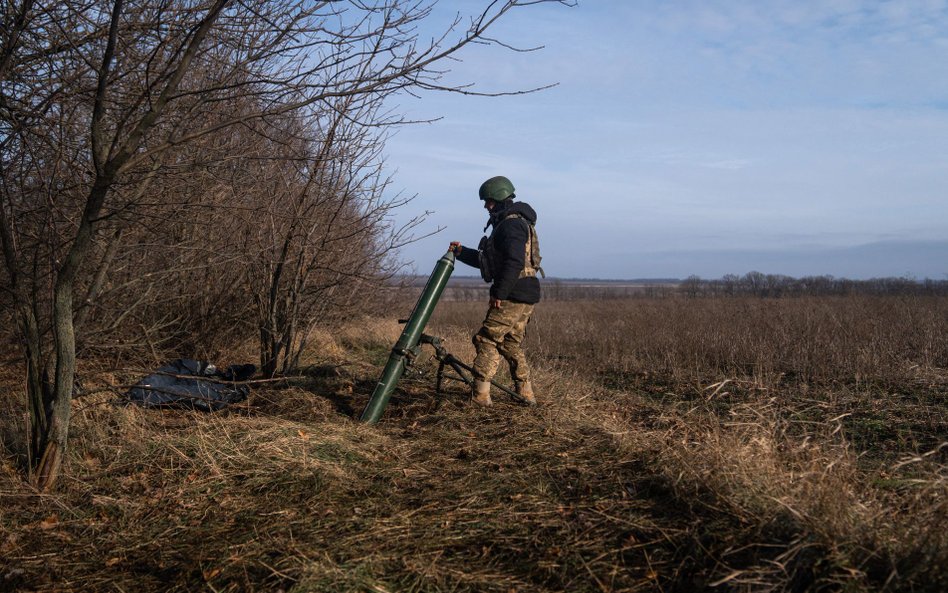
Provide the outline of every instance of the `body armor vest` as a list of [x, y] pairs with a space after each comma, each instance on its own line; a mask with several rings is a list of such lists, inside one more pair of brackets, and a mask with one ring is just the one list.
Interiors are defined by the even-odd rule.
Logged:
[[540, 265], [541, 259], [538, 237], [534, 225], [519, 214], [514, 213], [503, 218], [494, 228], [489, 236], [483, 236], [478, 245], [480, 270], [484, 282], [492, 283], [496, 277], [498, 257], [494, 243], [494, 236], [498, 227], [505, 221], [512, 218], [518, 218], [526, 222], [529, 230], [525, 248], [524, 267], [517, 278], [535, 277], [538, 273], [545, 278], [545, 273]]

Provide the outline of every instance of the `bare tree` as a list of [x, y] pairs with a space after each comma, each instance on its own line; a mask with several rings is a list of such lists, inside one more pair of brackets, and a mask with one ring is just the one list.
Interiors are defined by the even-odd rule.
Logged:
[[[243, 126], [266, 127], [267, 122], [315, 106], [333, 111], [342, 99], [347, 114], [371, 113], [381, 99], [406, 90], [439, 89], [475, 93], [470, 87], [444, 87], [440, 64], [474, 42], [494, 42], [485, 35], [491, 25], [515, 7], [562, 0], [492, 1], [463, 28], [461, 15], [442, 37], [426, 43], [419, 38], [417, 26], [431, 15], [432, 4], [403, 0], [335, 2], [251, 1], [116, 0], [109, 5], [79, 0], [25, 0], [3, 3], [4, 38], [0, 50], [0, 143], [3, 167], [0, 230], [7, 282], [4, 288], [15, 307], [26, 366], [31, 420], [31, 458], [37, 486], [44, 491], [55, 483], [65, 454], [75, 377], [77, 300], [80, 312], [100, 295], [116, 252], [110, 246], [122, 240], [126, 221], [146, 207], [151, 180], [177, 165], [188, 146], [210, 136]], [[329, 186], [307, 191], [315, 199], [340, 199], [359, 176], [337, 176]], [[371, 224], [371, 211], [339, 207], [341, 226]], [[293, 291], [302, 292], [317, 265], [295, 264]], [[304, 177], [325, 175], [324, 163], [314, 162]], [[399, 123], [398, 117], [376, 118], [370, 125]], [[343, 233], [326, 237], [324, 245], [340, 244]], [[304, 224], [285, 236], [308, 235]], [[335, 187], [341, 193], [327, 194], [327, 187]]]
[[250, 269], [249, 279], [260, 331], [260, 358], [263, 371], [268, 377], [295, 367], [315, 325], [352, 308], [354, 304], [362, 302], [395, 268], [388, 256], [409, 237], [413, 224], [394, 228], [390, 219], [393, 210], [407, 202], [399, 197], [387, 199], [383, 195], [390, 182], [382, 170], [385, 127], [372, 124], [380, 121], [381, 101], [353, 101], [351, 97], [339, 97], [329, 102], [319, 114], [311, 114], [303, 131], [288, 130], [284, 136], [297, 139], [274, 147], [271, 141], [262, 149], [267, 152], [281, 151], [286, 156], [275, 161], [258, 162], [255, 170], [265, 183], [263, 199], [255, 200], [243, 192], [246, 202], [240, 210], [249, 214], [243, 233], [251, 239], [243, 244], [243, 253]]

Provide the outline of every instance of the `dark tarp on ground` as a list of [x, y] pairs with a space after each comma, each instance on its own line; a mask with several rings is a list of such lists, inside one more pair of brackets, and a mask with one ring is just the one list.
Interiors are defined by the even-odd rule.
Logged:
[[257, 371], [253, 364], [233, 365], [220, 372], [212, 365], [206, 362], [187, 359], [177, 359], [155, 371], [141, 380], [126, 394], [131, 402], [147, 407], [181, 407], [206, 411], [215, 411], [246, 398], [249, 392], [249, 387], [245, 385], [232, 385], [218, 382], [214, 379], [225, 381], [246, 381]]

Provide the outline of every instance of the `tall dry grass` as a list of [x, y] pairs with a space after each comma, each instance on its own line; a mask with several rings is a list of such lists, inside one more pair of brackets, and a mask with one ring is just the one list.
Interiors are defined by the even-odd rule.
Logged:
[[[0, 465], [0, 589], [40, 591], [214, 591], [627, 592], [763, 591], [941, 592], [948, 586], [948, 477], [946, 473], [945, 386], [933, 373], [922, 386], [912, 369], [881, 387], [867, 380], [854, 387], [845, 372], [810, 380], [801, 373], [765, 384], [738, 368], [705, 363], [656, 372], [646, 367], [601, 365], [597, 354], [583, 351], [584, 327], [611, 331], [602, 307], [592, 303], [541, 304], [528, 344], [541, 404], [537, 409], [515, 406], [502, 397], [488, 411], [471, 405], [458, 383], [439, 396], [433, 392], [432, 360], [421, 360], [400, 384], [379, 427], [354, 422], [365, 405], [400, 328], [394, 319], [365, 320], [314, 336], [304, 373], [288, 385], [257, 387], [247, 402], [215, 415], [121, 407], [105, 392], [75, 401], [73, 440], [62, 490], [49, 496], [36, 494], [21, 479], [15, 445], [4, 439]], [[446, 337], [449, 350], [469, 360], [471, 335], [484, 312], [482, 304], [442, 303], [430, 331]], [[595, 350], [614, 365], [624, 360], [679, 360], [671, 341], [640, 341], [634, 358], [616, 330], [612, 347]], [[687, 319], [649, 319], [637, 305], [688, 316], [689, 302], [618, 303], [630, 314], [626, 327], [653, 326], [683, 332]], [[14, 373], [0, 375], [0, 434], [14, 435], [23, 401]], [[788, 308], [767, 331], [788, 327], [797, 305], [781, 300]], [[824, 315], [846, 316], [845, 302], [830, 302]], [[732, 309], [733, 305], [714, 303], [700, 309], [705, 316]], [[925, 319], [924, 308], [898, 318]], [[684, 352], [700, 351], [698, 337]], [[748, 325], [735, 313], [729, 323]]]
[[[786, 299], [647, 299], [540, 303], [528, 332], [527, 348], [534, 363], [558, 378], [553, 396], [587, 398], [598, 386], [576, 393], [565, 376], [607, 387], [607, 394], [596, 398], [600, 417], [622, 447], [642, 453], [645, 438], [664, 492], [695, 525], [687, 531], [692, 543], [678, 547], [677, 585], [693, 579], [696, 590], [712, 586], [741, 591], [870, 590], [941, 591], [948, 582], [948, 364], [948, 298], [863, 296]], [[448, 333], [477, 327], [485, 307], [482, 303], [444, 303], [435, 318], [436, 327]], [[715, 578], [706, 579], [709, 561]]]
[[[914, 379], [926, 371], [948, 368], [948, 299], [941, 297], [808, 297], [789, 299], [733, 298], [711, 299], [640, 299], [600, 301], [558, 301], [539, 304], [528, 331], [527, 346], [534, 358], [586, 373], [661, 374], [678, 381], [748, 378], [766, 386], [786, 378], [804, 381], [901, 381]], [[484, 315], [483, 303], [442, 303], [432, 322], [445, 327], [475, 328]]]

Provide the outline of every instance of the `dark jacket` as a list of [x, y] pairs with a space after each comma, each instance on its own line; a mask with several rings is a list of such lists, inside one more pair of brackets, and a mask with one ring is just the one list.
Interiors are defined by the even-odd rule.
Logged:
[[[490, 296], [497, 299], [532, 304], [539, 302], [541, 295], [539, 279], [534, 276], [518, 278], [525, 265], [525, 250], [529, 235], [529, 224], [536, 224], [537, 214], [530, 205], [524, 202], [514, 202], [508, 201], [497, 204], [505, 207], [491, 211], [490, 222], [497, 260], [494, 280], [490, 290]], [[478, 249], [462, 246], [458, 259], [468, 265], [479, 269]], [[512, 214], [518, 214], [524, 218], [506, 218]]]

